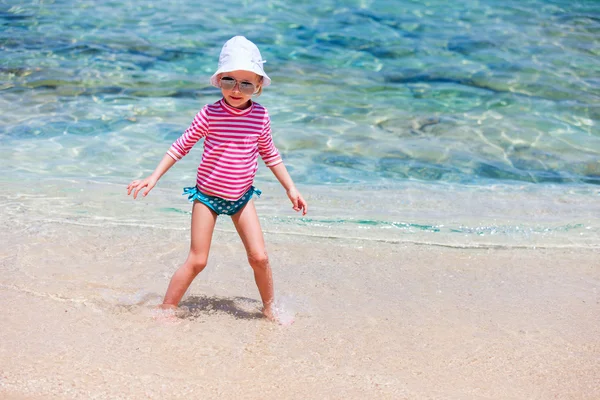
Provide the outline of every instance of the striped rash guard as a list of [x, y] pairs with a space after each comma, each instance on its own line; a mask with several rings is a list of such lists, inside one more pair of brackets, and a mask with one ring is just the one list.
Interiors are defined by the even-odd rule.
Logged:
[[238, 200], [251, 187], [258, 168], [259, 153], [266, 166], [272, 167], [282, 162], [281, 156], [273, 143], [270, 126], [270, 120], [267, 110], [259, 104], [254, 102], [247, 109], [241, 110], [230, 106], [222, 99], [214, 104], [206, 105], [198, 112], [189, 128], [173, 143], [167, 154], [176, 161], [184, 157], [201, 138], [205, 138], [202, 160], [198, 168], [196, 186], [202, 193], [232, 201]]

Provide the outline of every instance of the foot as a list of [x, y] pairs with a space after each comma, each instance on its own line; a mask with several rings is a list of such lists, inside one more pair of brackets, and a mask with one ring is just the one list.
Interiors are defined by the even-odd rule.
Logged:
[[272, 306], [270, 307], [263, 307], [262, 312], [264, 317], [270, 321], [284, 326], [288, 326], [294, 323], [294, 318], [289, 316], [281, 315], [274, 310]]
[[278, 320], [275, 315], [273, 311], [272, 307], [268, 306], [270, 307], [263, 307], [262, 312], [264, 317], [270, 321], [274, 322], [278, 322]]
[[155, 309], [153, 315], [153, 319], [160, 322], [173, 323], [177, 323], [181, 322], [177, 316], [177, 312], [178, 308], [176, 306], [170, 305], [162, 304]]

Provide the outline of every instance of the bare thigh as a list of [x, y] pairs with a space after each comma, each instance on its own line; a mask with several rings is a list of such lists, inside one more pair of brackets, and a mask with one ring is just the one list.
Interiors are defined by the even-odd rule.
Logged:
[[232, 216], [232, 220], [241, 239], [245, 247], [247, 253], [249, 257], [266, 257], [266, 249], [263, 234], [253, 200], [251, 200], [237, 213]]
[[191, 234], [190, 255], [202, 259], [206, 262], [210, 248], [210, 246], [214, 229], [217, 219], [217, 214], [215, 213], [202, 203], [195, 201], [193, 205], [191, 227]]

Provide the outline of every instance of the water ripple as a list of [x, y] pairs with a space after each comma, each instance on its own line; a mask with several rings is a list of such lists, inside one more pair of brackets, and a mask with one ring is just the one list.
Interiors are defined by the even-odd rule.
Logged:
[[[130, 168], [131, 149], [144, 153], [161, 153], [189, 123], [200, 106], [218, 99], [219, 93], [206, 81], [215, 68], [221, 44], [234, 33], [245, 34], [259, 44], [274, 83], [259, 100], [270, 109], [276, 141], [301, 182], [314, 184], [377, 182], [408, 179], [486, 184], [504, 180], [539, 182], [600, 184], [600, 79], [600, 10], [595, 2], [469, 0], [452, 5], [436, 0], [425, 5], [409, 1], [399, 4], [376, 0], [368, 2], [327, 0], [316, 3], [272, 3], [269, 7], [223, 1], [206, 10], [197, 0], [185, 3], [156, 1], [105, 3], [61, 1], [28, 3], [6, 0], [0, 7], [0, 105], [4, 112], [0, 117], [1, 171], [12, 170], [26, 158], [23, 149], [39, 148], [38, 157], [15, 169], [69, 175], [78, 173], [112, 177]], [[64, 168], [63, 154], [92, 156], [85, 168]], [[64, 153], [54, 153], [52, 140], [63, 136]], [[150, 161], [142, 161], [141, 168], [150, 168]], [[105, 168], [108, 159], [115, 165]]]

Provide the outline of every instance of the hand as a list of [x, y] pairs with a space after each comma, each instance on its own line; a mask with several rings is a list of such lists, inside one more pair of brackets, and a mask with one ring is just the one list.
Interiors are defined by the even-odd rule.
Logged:
[[308, 209], [306, 201], [304, 200], [302, 196], [295, 187], [293, 187], [288, 190], [287, 191], [287, 195], [293, 205], [293, 209], [296, 211], [301, 211], [302, 209], [302, 215], [306, 215]]
[[142, 180], [135, 180], [130, 183], [127, 188], [127, 194], [129, 195], [133, 192], [133, 198], [136, 199], [139, 192], [145, 187], [147, 188], [143, 193], [144, 198], [151, 191], [156, 184], [158, 180], [150, 176]]

